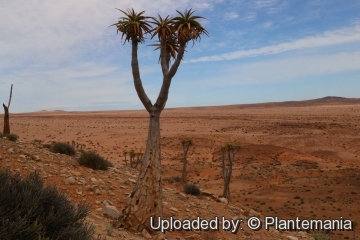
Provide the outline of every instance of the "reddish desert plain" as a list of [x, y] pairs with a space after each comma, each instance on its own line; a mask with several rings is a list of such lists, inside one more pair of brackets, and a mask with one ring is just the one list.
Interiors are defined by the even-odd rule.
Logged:
[[[360, 99], [348, 99], [333, 97], [328, 97], [309, 101], [187, 108], [165, 109], [161, 117], [161, 143], [164, 192], [164, 215], [168, 216], [212, 218], [216, 216], [242, 217], [245, 209], [252, 209], [264, 216], [276, 216], [283, 219], [341, 219], [350, 219], [360, 223]], [[0, 164], [24, 174], [34, 169], [44, 168], [46, 183], [55, 184], [75, 201], [87, 200], [95, 211], [100, 211], [103, 199], [109, 199], [121, 210], [131, 189], [138, 170], [129, 168], [124, 162], [123, 150], [144, 149], [147, 135], [149, 117], [145, 110], [122, 111], [85, 112], [43, 111], [30, 113], [12, 114], [10, 108], [10, 131], [19, 135], [20, 144], [1, 139]], [[183, 186], [179, 183], [173, 183], [165, 179], [175, 176], [181, 176], [183, 151], [180, 141], [185, 138], [191, 138], [195, 144], [188, 151], [188, 178], [190, 183], [195, 183], [203, 190], [217, 196], [222, 194], [223, 184], [219, 154], [220, 147], [227, 143], [236, 142], [243, 146], [235, 158], [230, 186], [232, 200], [229, 204], [219, 203], [206, 196], [198, 197], [181, 194]], [[117, 176], [79, 166], [70, 157], [56, 155], [51, 157], [35, 140], [41, 140], [43, 144], [58, 141], [81, 144], [85, 150], [93, 150], [115, 164]], [[221, 232], [212, 233], [177, 231], [166, 234], [166, 239], [183, 239], [195, 233], [194, 239], [286, 239], [289, 234], [300, 239], [304, 239], [291, 232], [279, 233], [283, 237], [271, 237], [271, 231], [256, 232], [246, 229], [235, 235]], [[65, 183], [66, 174], [84, 178], [88, 183], [91, 176], [111, 187], [100, 195], [89, 192], [85, 185], [73, 185]], [[116, 229], [110, 231], [107, 226], [102, 225], [106, 218], [99, 214], [90, 215], [100, 230], [110, 239], [126, 239], [130, 233]], [[353, 239], [354, 233], [347, 231], [333, 231], [329, 236], [333, 239]], [[27, 157], [18, 158], [25, 151], [40, 156], [40, 160], [27, 165]], [[14, 148], [19, 153], [9, 160], [9, 148]], [[61, 164], [56, 165], [53, 159], [60, 159]], [[360, 239], [359, 227], [355, 231]], [[134, 240], [141, 235], [131, 235]], [[3, 114], [0, 123], [3, 127]], [[52, 163], [53, 169], [49, 168]]]

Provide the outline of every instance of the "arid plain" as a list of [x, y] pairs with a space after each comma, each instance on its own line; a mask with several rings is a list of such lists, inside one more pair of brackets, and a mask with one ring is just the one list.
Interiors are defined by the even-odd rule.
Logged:
[[[331, 97], [309, 101], [226, 106], [165, 109], [161, 118], [161, 138], [163, 174], [164, 179], [174, 176], [181, 176], [183, 152], [180, 139], [191, 138], [195, 145], [189, 149], [188, 177], [190, 182], [194, 183], [204, 190], [218, 195], [222, 194], [223, 184], [219, 154], [220, 147], [227, 143], [237, 142], [243, 147], [236, 155], [230, 187], [232, 203], [239, 203], [255, 210], [265, 216], [275, 216], [286, 219], [293, 219], [297, 216], [302, 219], [338, 219], [342, 217], [360, 222], [360, 99], [347, 99]], [[137, 149], [139, 151], [144, 149], [147, 135], [148, 115], [144, 110], [132, 111], [80, 112], [46, 111], [10, 115], [11, 132], [19, 135], [20, 139], [25, 141], [42, 140], [45, 144], [54, 141], [75, 142], [87, 150], [94, 150], [112, 162], [120, 166], [124, 164], [123, 150]], [[333, 232], [334, 239], [342, 239], [347, 236], [352, 238], [353, 232]], [[165, 185], [181, 190], [182, 186], [163, 181]]]

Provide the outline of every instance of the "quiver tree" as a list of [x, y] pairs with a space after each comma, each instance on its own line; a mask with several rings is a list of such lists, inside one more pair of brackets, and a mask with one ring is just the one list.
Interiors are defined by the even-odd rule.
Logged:
[[[238, 145], [226, 144], [225, 146], [221, 147], [222, 170], [222, 174], [224, 182], [223, 197], [225, 197], [229, 202], [230, 200], [230, 189], [229, 185], [231, 180], [233, 163], [236, 153], [242, 148]], [[227, 164], [225, 161], [226, 157], [228, 159]]]
[[137, 168], [138, 164], [142, 161], [142, 158], [144, 154], [141, 152], [137, 152], [135, 153], [136, 157], [136, 160], [134, 168]]
[[185, 139], [181, 141], [181, 142], [183, 149], [183, 154], [184, 152], [183, 158], [183, 162], [182, 179], [182, 183], [185, 184], [187, 183], [187, 156], [189, 148], [193, 145], [193, 141], [190, 139]]
[[[138, 13], [131, 9], [125, 11], [118, 9], [125, 15], [119, 19], [117, 23], [113, 24], [122, 35], [121, 39], [125, 42], [130, 42], [132, 46], [131, 61], [132, 72], [135, 89], [139, 98], [149, 115], [149, 125], [145, 151], [137, 181], [126, 203], [119, 221], [119, 225], [139, 231], [146, 229], [151, 231], [149, 217], [162, 217], [162, 190], [161, 167], [160, 132], [160, 115], [166, 104], [172, 79], [175, 75], [181, 62], [186, 48], [189, 41], [194, 42], [207, 32], [197, 20], [204, 17], [193, 15], [194, 11], [189, 10], [182, 13], [178, 11], [179, 16], [174, 18], [169, 17], [163, 18], [159, 16], [157, 19], [153, 17], [145, 16], [143, 11]], [[163, 76], [161, 89], [155, 103], [153, 104], [144, 90], [140, 74], [138, 59], [138, 44], [146, 41], [144, 35], [150, 33], [152, 38], [156, 36], [158, 37], [160, 53], [160, 63]], [[171, 66], [170, 62], [173, 57], [174, 61]]]
[[128, 152], [125, 150], [123, 150], [123, 154], [125, 159], [124, 160], [126, 167], [127, 165], [127, 159], [126, 159]]
[[8, 105], [3, 104], [4, 112], [4, 120], [3, 135], [7, 135], [10, 134], [10, 130], [9, 115], [9, 109], [11, 101], [12, 95], [13, 84], [11, 84], [10, 96], [9, 98]]
[[134, 160], [134, 159], [136, 155], [136, 153], [134, 149], [132, 149], [129, 151], [130, 163], [130, 167], [133, 168], [135, 163]]

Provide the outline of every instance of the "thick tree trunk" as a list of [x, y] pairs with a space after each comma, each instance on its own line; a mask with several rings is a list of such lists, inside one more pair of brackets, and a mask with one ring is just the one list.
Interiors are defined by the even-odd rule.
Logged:
[[230, 200], [230, 188], [229, 186], [231, 178], [230, 171], [230, 169], [226, 169], [226, 167], [223, 172], [224, 186], [223, 193], [223, 197], [227, 199], [229, 202]]
[[4, 112], [4, 120], [3, 135], [5, 135], [10, 134], [10, 130], [9, 117], [9, 112], [8, 107], [3, 104]]
[[133, 190], [127, 201], [125, 208], [122, 210], [122, 214], [120, 218], [120, 225], [137, 231], [142, 231], [144, 228], [149, 231], [153, 231], [150, 227], [150, 219], [151, 215], [155, 220], [158, 217], [162, 217], [162, 191], [161, 168], [160, 134], [160, 113], [151, 115], [146, 148], [141, 169], [137, 181]]

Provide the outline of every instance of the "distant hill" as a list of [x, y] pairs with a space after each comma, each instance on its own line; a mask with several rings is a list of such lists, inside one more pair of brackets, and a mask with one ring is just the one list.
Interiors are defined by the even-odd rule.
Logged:
[[348, 98], [333, 96], [329, 96], [321, 98], [308, 100], [296, 101], [273, 102], [262, 103], [250, 104], [239, 104], [233, 105], [231, 106], [244, 107], [297, 107], [310, 106], [331, 105], [344, 105], [360, 104], [360, 98]]
[[[321, 98], [308, 100], [296, 101], [272, 102], [245, 104], [220, 105], [216, 106], [200, 106], [186, 107], [170, 108], [166, 108], [166, 110], [187, 109], [195, 109], [218, 108], [241, 108], [264, 107], [299, 107], [310, 106], [333, 105], [347, 105], [360, 104], [360, 98], [348, 98], [333, 96], [328, 96]], [[110, 110], [98, 111], [72, 111], [70, 112], [62, 110], [54, 110], [50, 111], [46, 110], [40, 110], [42, 111], [35, 112], [17, 113], [13, 113], [16, 115], [44, 115], [72, 114], [79, 114], [84, 113], [82, 114], [97, 113], [101, 114], [108, 113], [115, 113], [119, 111], [140, 111], [138, 110], [114, 110], [108, 111]], [[0, 111], [0, 116], [3, 115]]]

